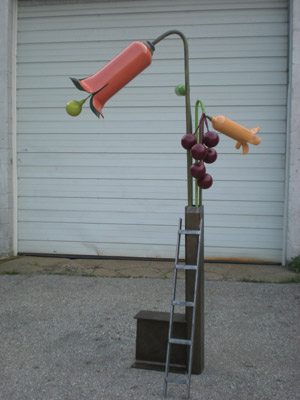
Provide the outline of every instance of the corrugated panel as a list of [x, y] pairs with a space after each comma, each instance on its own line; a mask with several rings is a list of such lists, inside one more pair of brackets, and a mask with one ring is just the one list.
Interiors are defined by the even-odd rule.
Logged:
[[206, 234], [205, 239], [205, 255], [207, 259], [231, 259], [281, 262], [284, 189], [288, 18], [287, 1], [210, 0], [118, 1], [41, 1], [19, 0], [18, 19], [18, 135], [19, 251], [41, 253], [157, 257], [174, 257], [178, 217], [183, 216], [186, 200], [186, 161], [180, 140], [185, 131], [184, 99], [174, 95], [174, 87], [183, 81], [182, 43], [178, 37], [170, 37], [157, 45], [152, 65], [107, 103], [104, 109], [105, 120], [99, 121], [86, 107], [76, 120], [65, 113], [64, 104], [72, 98], [80, 99], [80, 95], [69, 81], [67, 76], [84, 77], [95, 72], [133, 40], [151, 40], [169, 29], [181, 29], [189, 39], [192, 105], [201, 96], [210, 115], [223, 114], [249, 127], [261, 125], [262, 145], [252, 148], [246, 157], [239, 153], [230, 139], [223, 136], [217, 149], [219, 154], [217, 162], [208, 168], [214, 179], [213, 188], [204, 192]]

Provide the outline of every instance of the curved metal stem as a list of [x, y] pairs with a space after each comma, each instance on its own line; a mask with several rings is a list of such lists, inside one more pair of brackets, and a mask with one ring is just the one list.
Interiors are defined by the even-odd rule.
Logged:
[[[187, 40], [184, 34], [177, 30], [170, 30], [161, 35], [157, 38], [151, 43], [154, 46], [169, 35], [175, 34], [180, 36], [183, 42], [184, 48], [184, 62], [185, 84], [185, 91], [186, 89], [185, 97], [186, 119], [186, 133], [193, 133], [192, 124], [192, 119], [190, 97], [189, 69], [189, 63], [188, 44]], [[188, 205], [191, 206], [193, 205], [193, 186], [192, 177], [190, 171], [190, 167], [192, 164], [192, 159], [191, 155], [189, 151], [187, 151], [187, 183], [188, 201]]]

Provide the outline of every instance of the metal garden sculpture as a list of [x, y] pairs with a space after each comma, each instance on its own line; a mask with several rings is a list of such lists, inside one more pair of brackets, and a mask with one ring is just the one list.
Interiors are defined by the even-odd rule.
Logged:
[[[212, 127], [217, 131], [226, 135], [237, 141], [236, 148], [242, 147], [242, 154], [248, 153], [249, 148], [248, 144], [257, 145], [262, 141], [257, 135], [260, 128], [256, 127], [250, 130], [223, 116], [210, 117], [206, 115], [204, 105], [201, 100], [197, 100], [195, 107], [195, 117], [196, 131], [192, 130], [192, 122], [190, 98], [189, 67], [188, 45], [186, 37], [179, 30], [172, 30], [163, 34], [153, 41], [142, 42], [136, 41], [131, 44], [92, 76], [82, 79], [70, 78], [78, 89], [89, 93], [88, 97], [80, 101], [73, 100], [66, 104], [66, 110], [70, 116], [76, 116], [80, 114], [82, 106], [89, 97], [90, 107], [97, 117], [103, 116], [103, 108], [108, 99], [120, 90], [135, 77], [151, 64], [153, 53], [157, 44], [169, 35], [176, 34], [182, 39], [184, 48], [184, 67], [185, 83], [177, 86], [175, 90], [176, 94], [185, 97], [186, 133], [182, 138], [181, 143], [187, 154], [187, 196], [188, 204], [185, 210], [185, 229], [196, 230], [203, 225], [204, 210], [202, 204], [202, 189], [209, 189], [213, 182], [212, 176], [206, 172], [206, 165], [214, 162], [217, 158], [215, 147], [219, 141], [218, 133], [209, 129], [208, 120], [212, 122]], [[194, 271], [186, 271], [186, 303], [192, 300], [195, 285], [198, 289], [199, 294], [197, 297], [195, 335], [196, 344], [193, 350], [193, 374], [200, 374], [204, 367], [204, 276], [203, 235], [202, 235], [200, 268], [198, 282], [196, 286]], [[147, 342], [146, 335], [152, 339], [148, 353], [151, 357], [154, 352], [161, 350], [159, 356], [159, 362], [152, 363], [145, 355], [145, 360], [137, 360], [138, 367], [152, 369], [164, 369], [165, 355], [165, 333], [153, 340], [153, 332], [164, 331], [160, 326], [168, 326], [169, 322], [156, 312], [149, 317], [149, 311], [147, 315], [153, 324], [144, 328], [145, 336], [141, 341], [143, 347]], [[198, 240], [190, 236], [190, 238], [186, 237], [185, 248], [185, 261], [187, 265], [196, 264]], [[191, 322], [191, 314], [186, 306], [186, 336], [190, 330]], [[202, 116], [198, 119], [198, 109], [201, 105]], [[193, 194], [193, 178], [195, 182], [195, 198]], [[137, 337], [137, 351], [139, 341]], [[182, 363], [181, 358], [178, 363]]]
[[[79, 115], [86, 100], [90, 97], [90, 107], [97, 117], [103, 116], [102, 109], [107, 101], [146, 68], [151, 64], [153, 54], [156, 44], [166, 37], [172, 34], [177, 34], [182, 38], [184, 45], [185, 71], [185, 84], [176, 86], [176, 94], [185, 96], [186, 100], [186, 134], [182, 140], [182, 146], [187, 150], [188, 166], [187, 176], [188, 186], [188, 206], [193, 205], [192, 182], [192, 176], [197, 180], [201, 189], [208, 189], [212, 184], [212, 177], [205, 173], [203, 162], [208, 163], [214, 162], [217, 157], [217, 153], [213, 148], [218, 143], [217, 134], [208, 128], [207, 119], [211, 121], [214, 129], [238, 141], [235, 148], [239, 149], [242, 145], [243, 154], [247, 153], [249, 149], [248, 143], [255, 145], [259, 144], [261, 139], [254, 135], [259, 132], [259, 128], [257, 127], [250, 130], [222, 116], [210, 117], [203, 112], [199, 124], [195, 133], [192, 133], [192, 125], [190, 97], [188, 49], [188, 44], [186, 38], [180, 31], [173, 30], [165, 33], [152, 42], [148, 41], [145, 43], [137, 41], [132, 43], [97, 72], [89, 77], [81, 79], [71, 78], [72, 81], [78, 89], [89, 93], [88, 97], [80, 101], [73, 100], [67, 103], [66, 110], [70, 116], [75, 116]], [[204, 122], [207, 130], [202, 139], [201, 130]], [[198, 161], [192, 167], [192, 158]], [[202, 111], [204, 111], [204, 107], [202, 102]], [[197, 123], [198, 119], [194, 121]]]

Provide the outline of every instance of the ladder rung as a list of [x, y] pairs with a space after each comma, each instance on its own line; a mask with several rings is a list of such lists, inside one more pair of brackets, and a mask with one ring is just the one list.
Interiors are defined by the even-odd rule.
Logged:
[[194, 307], [195, 303], [193, 302], [181, 301], [177, 301], [175, 300], [171, 303], [175, 306], [193, 307]]
[[201, 234], [201, 230], [179, 230], [178, 232], [179, 234], [192, 235], [199, 235]]
[[188, 379], [185, 379], [173, 377], [166, 377], [165, 380], [166, 382], [170, 382], [182, 384], [188, 384]]
[[176, 264], [176, 269], [189, 270], [197, 270], [198, 266], [197, 268], [197, 265], [192, 265], [180, 264]]
[[190, 345], [192, 344], [192, 341], [191, 340], [179, 339], [174, 338], [170, 338], [169, 342], [172, 344]]

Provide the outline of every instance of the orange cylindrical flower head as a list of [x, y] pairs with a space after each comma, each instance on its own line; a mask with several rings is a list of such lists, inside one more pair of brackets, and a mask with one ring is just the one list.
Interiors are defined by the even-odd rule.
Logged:
[[132, 43], [97, 72], [89, 77], [84, 79], [79, 79], [71, 78], [72, 81], [77, 88], [92, 94], [90, 101], [90, 106], [93, 112], [99, 117], [101, 113], [105, 103], [110, 98], [152, 63], [152, 53], [154, 49], [150, 43], [146, 44], [138, 41]]

